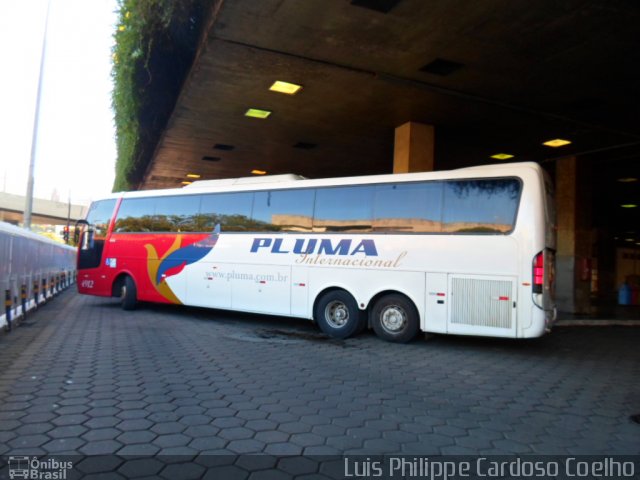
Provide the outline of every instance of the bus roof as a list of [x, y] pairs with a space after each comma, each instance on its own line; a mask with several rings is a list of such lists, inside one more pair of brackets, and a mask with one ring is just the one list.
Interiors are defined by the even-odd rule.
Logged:
[[383, 183], [420, 181], [478, 177], [507, 176], [516, 176], [527, 171], [533, 171], [540, 172], [541, 168], [537, 162], [515, 162], [475, 166], [451, 170], [445, 170], [426, 172], [375, 175], [344, 177], [333, 177], [318, 179], [307, 179], [301, 175], [291, 174], [246, 177], [227, 179], [195, 181], [191, 184], [181, 188], [119, 192], [103, 197], [106, 198], [129, 198], [199, 194], [210, 192], [225, 192], [267, 190], [293, 188], [304, 188]]

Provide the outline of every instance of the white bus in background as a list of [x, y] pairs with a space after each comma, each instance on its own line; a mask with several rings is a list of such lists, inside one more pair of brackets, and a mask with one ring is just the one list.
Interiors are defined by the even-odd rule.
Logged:
[[423, 332], [520, 338], [537, 337], [549, 331], [555, 319], [554, 282], [554, 208], [550, 181], [537, 163], [514, 163], [435, 172], [307, 180], [289, 175], [195, 182], [185, 188], [115, 194], [91, 205], [78, 260], [78, 286], [81, 293], [121, 297], [123, 308], [133, 309], [138, 301], [162, 302], [311, 319], [330, 337], [346, 338], [371, 327], [383, 340], [406, 342]]

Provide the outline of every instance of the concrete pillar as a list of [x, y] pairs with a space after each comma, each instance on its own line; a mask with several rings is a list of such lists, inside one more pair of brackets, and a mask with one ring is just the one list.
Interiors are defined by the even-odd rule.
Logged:
[[433, 171], [434, 167], [434, 130], [433, 126], [412, 122], [408, 122], [395, 129], [394, 158], [394, 162], [393, 173], [403, 173], [429, 171]]
[[558, 229], [557, 234], [557, 243], [556, 264], [557, 271], [556, 294], [558, 310], [562, 312], [575, 313], [590, 313], [590, 280], [584, 272], [586, 262], [590, 261], [593, 241], [591, 232], [588, 227], [589, 223], [590, 207], [588, 192], [584, 191], [586, 173], [576, 157], [567, 157], [557, 160], [556, 165], [556, 200]]

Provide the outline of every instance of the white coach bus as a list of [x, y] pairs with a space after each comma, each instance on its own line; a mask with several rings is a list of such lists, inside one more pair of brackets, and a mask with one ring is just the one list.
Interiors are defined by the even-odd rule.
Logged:
[[346, 338], [371, 327], [383, 340], [406, 342], [423, 332], [521, 338], [538, 337], [550, 329], [555, 319], [554, 283], [555, 245], [553, 194], [550, 180], [537, 163], [517, 163], [474, 167], [449, 171], [309, 180], [290, 175], [199, 181], [180, 189], [120, 193], [94, 203], [89, 211], [78, 258], [78, 286], [80, 293], [121, 297], [123, 308], [133, 309], [138, 301], [162, 302], [313, 319], [328, 336]]

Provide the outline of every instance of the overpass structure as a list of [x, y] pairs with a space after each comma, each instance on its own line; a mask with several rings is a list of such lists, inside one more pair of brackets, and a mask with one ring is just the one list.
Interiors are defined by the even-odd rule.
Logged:
[[[73, 224], [76, 220], [85, 218], [88, 207], [84, 205], [76, 205], [63, 202], [34, 198], [33, 205], [32, 223], [43, 225], [66, 225], [69, 219]], [[16, 225], [22, 225], [23, 221], [25, 202], [24, 196], [2, 192], [0, 195], [0, 221], [6, 222]]]

